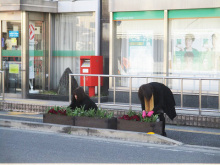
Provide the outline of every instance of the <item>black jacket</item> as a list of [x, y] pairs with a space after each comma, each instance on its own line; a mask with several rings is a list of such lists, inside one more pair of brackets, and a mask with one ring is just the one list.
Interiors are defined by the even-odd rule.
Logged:
[[[152, 83], [149, 83], [153, 88], [154, 103], [154, 107], [153, 111], [156, 113], [159, 113], [161, 109], [162, 111], [168, 115], [168, 117], [172, 120], [176, 117], [175, 102], [174, 97], [172, 92], [168, 87], [161, 83], [154, 82], [150, 82]], [[141, 106], [143, 111], [145, 108], [144, 98], [143, 100], [139, 100], [141, 101]]]
[[68, 106], [73, 110], [75, 110], [75, 108], [80, 108], [84, 106], [84, 110], [95, 109], [97, 110], [98, 108], [96, 104], [88, 97], [90, 96], [86, 96], [83, 100], [79, 101], [76, 100], [74, 96], [72, 99], [72, 101], [70, 105]]

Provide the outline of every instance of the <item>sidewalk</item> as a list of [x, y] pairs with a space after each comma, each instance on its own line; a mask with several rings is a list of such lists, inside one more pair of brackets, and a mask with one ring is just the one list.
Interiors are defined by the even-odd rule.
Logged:
[[40, 105], [49, 106], [68, 106], [69, 104], [69, 102], [67, 101], [60, 101], [46, 100], [42, 100], [30, 99], [26, 99], [10, 98], [5, 98], [5, 102], [11, 103], [24, 104]]

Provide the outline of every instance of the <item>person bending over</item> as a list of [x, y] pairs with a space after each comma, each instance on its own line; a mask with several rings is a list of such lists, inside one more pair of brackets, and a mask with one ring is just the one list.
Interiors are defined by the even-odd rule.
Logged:
[[69, 106], [72, 110], [75, 110], [75, 108], [80, 108], [84, 107], [84, 110], [94, 109], [97, 110], [98, 108], [97, 106], [84, 91], [82, 87], [80, 87], [76, 88], [73, 92], [73, 95], [71, 103]]
[[168, 117], [172, 120], [176, 117], [175, 102], [173, 95], [173, 94], [170, 89], [166, 86], [164, 84], [155, 82], [150, 82], [152, 83], [144, 84], [139, 87], [138, 96], [140, 100], [142, 109], [142, 114], [143, 118], [147, 117], [151, 117], [152, 114], [158, 114], [159, 116], [160, 121], [164, 122], [163, 123], [162, 135], [165, 136], [166, 136], [165, 127], [165, 120], [164, 113], [166, 113]]

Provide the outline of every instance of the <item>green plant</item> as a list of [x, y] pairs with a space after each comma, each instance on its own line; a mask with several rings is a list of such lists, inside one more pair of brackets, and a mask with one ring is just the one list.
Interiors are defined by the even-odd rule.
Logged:
[[88, 111], [84, 110], [84, 107], [78, 107], [73, 110], [67, 112], [67, 115], [70, 116], [83, 116], [90, 117], [105, 118], [111, 118], [115, 115], [114, 114], [113, 112], [109, 112], [100, 108], [96, 110], [94, 109], [89, 109]]
[[114, 117], [114, 112], [111, 112], [107, 113], [106, 117], [109, 119]]
[[137, 112], [130, 110], [129, 110], [127, 114], [128, 115], [124, 115], [121, 117], [119, 117], [119, 119], [130, 120], [138, 121], [143, 122], [156, 122], [158, 118], [158, 114], [152, 115], [151, 117], [147, 117], [143, 118], [142, 115], [142, 113], [141, 112]]
[[87, 111], [85, 111], [85, 116], [88, 117], [95, 117], [96, 111], [95, 109], [90, 109]]
[[143, 118], [142, 116], [141, 120], [143, 122], [156, 122], [156, 121], [158, 118], [158, 114], [154, 114], [156, 115], [152, 115], [151, 117], [147, 117]]
[[73, 112], [74, 115], [72, 116], [85, 116], [85, 112], [86, 113], [84, 109], [84, 105], [83, 107], [78, 108], [80, 107], [75, 108], [75, 110]]
[[129, 110], [127, 114], [129, 117], [136, 115], [138, 114], [134, 111], [130, 110]]
[[72, 110], [70, 107], [66, 107], [66, 112], [67, 116], [71, 116]]
[[102, 109], [97, 109], [96, 113], [96, 117], [101, 118], [105, 118], [106, 114], [106, 111]]

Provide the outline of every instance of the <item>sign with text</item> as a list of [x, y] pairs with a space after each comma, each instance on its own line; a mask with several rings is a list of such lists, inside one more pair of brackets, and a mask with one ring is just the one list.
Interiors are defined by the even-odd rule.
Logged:
[[9, 38], [18, 38], [19, 36], [19, 31], [9, 31]]

